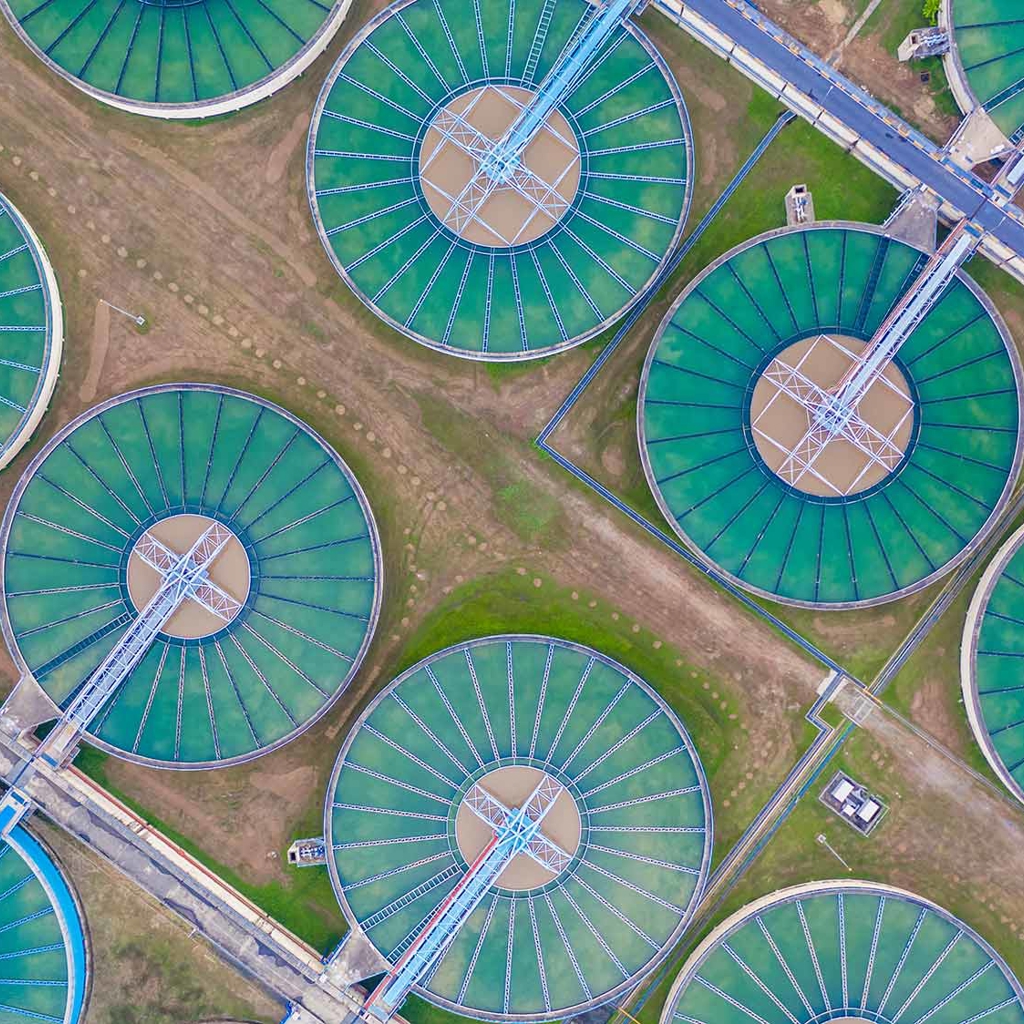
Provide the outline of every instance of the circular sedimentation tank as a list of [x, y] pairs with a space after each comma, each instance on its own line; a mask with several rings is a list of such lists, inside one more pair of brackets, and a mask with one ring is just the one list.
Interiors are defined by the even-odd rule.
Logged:
[[881, 465], [844, 441], [832, 441], [812, 465], [791, 455], [810, 426], [806, 411], [791, 397], [797, 375], [824, 390], [836, 384], [927, 260], [926, 254], [870, 226], [851, 224], [824, 224], [764, 234], [722, 256], [687, 287], [664, 319], [644, 366], [638, 411], [639, 446], [648, 481], [663, 513], [676, 532], [734, 582], [764, 596], [795, 605], [836, 608], [877, 604], [917, 591], [950, 570], [971, 551], [1003, 509], [1021, 461], [1020, 364], [1002, 319], [982, 291], [962, 271], [860, 403], [859, 414], [888, 441], [893, 457]]
[[0, 6], [18, 35], [53, 71], [92, 97], [120, 109], [161, 118], [197, 118], [229, 113], [273, 94], [303, 72], [326, 47], [342, 23], [351, 4], [345, 0], [79, 0], [0, 0]]
[[662, 1024], [803, 1024], [896, 1024], [957, 1024], [983, 1018], [996, 1024], [1020, 1024], [1024, 1019], [1024, 991], [1001, 957], [976, 933], [941, 907], [916, 895], [884, 885], [854, 881], [826, 881], [778, 891], [740, 910], [712, 932], [690, 957], [672, 988], [662, 1016]]
[[392, 327], [430, 347], [474, 359], [511, 360], [547, 355], [593, 337], [621, 315], [665, 265], [681, 233], [689, 205], [690, 131], [684, 102], [668, 66], [633, 21], [617, 29], [569, 94], [558, 105], [522, 155], [531, 177], [526, 189], [485, 181], [479, 154], [510, 125], [536, 92], [589, 7], [583, 0], [559, 0], [551, 9], [545, 0], [399, 0], [370, 22], [342, 55], [325, 84], [314, 114], [307, 162], [308, 186], [315, 223], [336, 269], [360, 299]]
[[467, 807], [467, 795], [475, 784], [510, 808], [520, 807], [545, 774], [565, 787], [542, 824], [543, 831], [572, 858], [558, 874], [521, 855], [509, 862], [418, 993], [442, 1007], [485, 1020], [554, 1019], [583, 1012], [629, 989], [669, 951], [683, 931], [704, 887], [713, 843], [709, 790], [696, 752], [680, 721], [648, 685], [616, 663], [580, 645], [544, 637], [505, 635], [461, 644], [430, 656], [389, 684], [366, 710], [342, 747], [328, 791], [325, 821], [332, 881], [346, 916], [394, 964], [427, 918], [445, 900], [492, 833]]
[[37, 427], [48, 405], [58, 378], [63, 344], [63, 312], [55, 275], [43, 247], [27, 223], [10, 201], [0, 194], [0, 383], [0, 468], [8, 464], [21, 449]]
[[61, 1024], [76, 1024], [84, 1018], [88, 981], [87, 947], [79, 907], [64, 878], [45, 849], [23, 828], [16, 827], [0, 843], [0, 990], [0, 1019], [6, 1024], [38, 1024], [39, 1020]]
[[184, 601], [90, 727], [90, 741], [122, 757], [163, 767], [198, 768], [243, 761], [283, 744], [310, 726], [340, 696], [362, 661], [377, 621], [382, 583], [379, 542], [371, 510], [352, 472], [322, 438], [286, 411], [252, 395], [213, 385], [180, 384], [141, 389], [100, 404], [63, 429], [36, 457], [15, 491], [3, 524], [3, 629], [19, 670], [32, 674], [55, 705], [65, 707], [157, 591], [159, 576], [144, 556], [153, 541], [181, 556], [214, 522], [226, 528], [227, 540], [209, 576], [236, 604], [219, 617], [193, 600]]
[[1009, 139], [1017, 141], [1024, 126], [1024, 22], [1018, 0], [945, 0], [941, 22], [950, 32], [953, 44], [946, 62], [958, 101], [968, 114], [975, 108], [982, 108]]
[[1020, 528], [1009, 538], [993, 559], [978, 585], [968, 612], [961, 647], [961, 680], [965, 707], [975, 736], [992, 768], [1017, 798], [1024, 803], [1024, 689], [1021, 685], [1020, 671], [1024, 648], [1024, 528]]

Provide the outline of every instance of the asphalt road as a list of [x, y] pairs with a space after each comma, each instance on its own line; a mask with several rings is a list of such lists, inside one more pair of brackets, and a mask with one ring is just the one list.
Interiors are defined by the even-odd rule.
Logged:
[[[798, 55], [784, 41], [792, 41], [781, 29], [759, 12], [749, 10], [750, 18], [724, 0], [685, 0], [686, 6], [709, 22], [806, 95], [916, 178], [955, 206], [973, 216], [977, 223], [1017, 253], [1024, 256], [1024, 224], [990, 201], [991, 187], [972, 173], [943, 162], [943, 150], [911, 128], [905, 137], [894, 125], [903, 123], [895, 114], [873, 99], [865, 101], [860, 89], [801, 47]], [[869, 101], [875, 109], [865, 106]]]

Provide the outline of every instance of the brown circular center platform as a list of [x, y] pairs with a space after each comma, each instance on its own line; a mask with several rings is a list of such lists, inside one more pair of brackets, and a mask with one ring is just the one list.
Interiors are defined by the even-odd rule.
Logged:
[[[528, 766], [506, 766], [488, 773], [478, 780], [478, 785], [507, 808], [515, 809], [524, 805], [546, 773]], [[577, 805], [569, 792], [563, 789], [541, 824], [541, 832], [569, 855], [575, 855], [582, 833], [582, 823]], [[456, 815], [456, 841], [462, 856], [470, 865], [493, 838], [494, 830], [476, 815], [463, 801]], [[498, 877], [495, 884], [509, 890], [522, 891], [544, 886], [557, 875], [525, 854], [520, 854], [509, 863]]]
[[458, 96], [438, 112], [427, 131], [420, 150], [419, 169], [422, 190], [432, 211], [445, 226], [469, 242], [497, 248], [525, 244], [547, 233], [569, 209], [577, 193], [581, 175], [580, 148], [570, 124], [557, 109], [552, 111], [523, 153], [519, 161], [530, 173], [495, 186], [481, 170], [480, 157], [469, 151], [483, 151], [488, 141], [498, 139], [536, 94], [530, 89], [489, 84]]
[[832, 497], [855, 495], [876, 486], [896, 469], [912, 437], [914, 404], [906, 378], [896, 364], [891, 362], [857, 405], [857, 415], [872, 429], [870, 441], [858, 444], [843, 436], [831, 438], [824, 446], [804, 444], [811, 426], [811, 416], [796, 393], [812, 394], [815, 388], [827, 391], [837, 385], [866, 347], [866, 341], [839, 335], [819, 335], [794, 343], [774, 357], [754, 386], [749, 419], [755, 444], [766, 465], [786, 483], [810, 495]]
[[[242, 605], [247, 600], [250, 584], [250, 569], [248, 556], [240, 540], [234, 534], [214, 561], [208, 572], [210, 580]], [[169, 517], [152, 526], [145, 532], [178, 555], [186, 553], [214, 521], [202, 515], [183, 514]], [[162, 633], [179, 638], [194, 639], [209, 635], [225, 627], [229, 621], [213, 613], [195, 601], [186, 599], [163, 627]], [[129, 558], [127, 579], [130, 598], [140, 612], [159, 589], [162, 575], [141, 558], [137, 544]]]

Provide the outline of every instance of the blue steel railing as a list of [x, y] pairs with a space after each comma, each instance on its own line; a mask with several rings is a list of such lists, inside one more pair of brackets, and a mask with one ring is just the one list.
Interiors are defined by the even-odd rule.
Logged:
[[505, 132], [481, 164], [481, 168], [492, 180], [503, 181], [519, 166], [519, 158], [557, 105], [572, 89], [597, 52], [622, 23], [628, 19], [647, 0], [607, 0], [607, 6], [596, 11], [580, 34], [570, 42], [541, 84], [537, 94]]

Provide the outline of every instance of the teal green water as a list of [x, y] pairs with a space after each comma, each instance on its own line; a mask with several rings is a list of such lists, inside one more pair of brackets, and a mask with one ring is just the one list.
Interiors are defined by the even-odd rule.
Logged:
[[911, 247], [866, 230], [822, 227], [755, 240], [693, 286], [657, 338], [641, 404], [650, 482], [678, 533], [741, 583], [782, 599], [825, 605], [877, 601], [918, 585], [950, 566], [985, 526], [1011, 485], [1019, 439], [1018, 394], [1013, 362], [995, 322], [964, 281], [956, 280], [901, 349], [897, 361], [916, 396], [917, 432], [902, 465], [876, 488], [837, 500], [817, 499], [784, 484], [758, 456], [748, 422], [751, 396], [766, 360], [800, 339], [830, 332], [868, 340], [926, 257]]
[[68, 953], [58, 917], [49, 895], [28, 864], [10, 844], [5, 841], [0, 844], [0, 1024], [28, 1024], [40, 1021], [63, 1024], [69, 1001]]
[[53, 701], [65, 706], [120, 638], [136, 613], [127, 591], [127, 564], [136, 540], [153, 522], [182, 513], [202, 514], [226, 524], [247, 547], [252, 585], [243, 611], [225, 628], [201, 640], [178, 640], [162, 633], [91, 726], [92, 734], [122, 753], [163, 763], [193, 765], [248, 757], [287, 739], [313, 720], [344, 689], [360, 660], [375, 618], [379, 581], [377, 536], [353, 476], [329, 448], [303, 425], [254, 397], [210, 388], [185, 387], [134, 393], [87, 417], [45, 455], [16, 504], [4, 562], [6, 612], [19, 654]]
[[[460, 93], [488, 82], [530, 86], [544, 79], [586, 8], [582, 0], [558, 0], [548, 29], [538, 28], [545, 0], [418, 0], [393, 5], [388, 16], [336, 67], [329, 82], [323, 113], [315, 120], [311, 186], [330, 252], [357, 294], [397, 328], [434, 347], [491, 358], [510, 358], [559, 348], [584, 339], [628, 305], [666, 259], [686, 212], [688, 163], [686, 115], [667, 76], [640, 40], [622, 29], [616, 32], [560, 108], [573, 124], [583, 151], [583, 172], [577, 201], [548, 234], [525, 246], [492, 248], [462, 242], [431, 211], [411, 170], [418, 166], [419, 146], [436, 109]], [[533, 68], [530, 52], [540, 53]]]
[[952, 17], [957, 50], [971, 89], [976, 97], [1007, 136], [1014, 137], [1024, 124], [1024, 25], [1019, 0], [954, 0]]
[[1021, 660], [1024, 656], [1024, 550], [1018, 540], [1013, 552], [994, 582], [982, 614], [976, 642], [974, 676], [972, 683], [985, 732], [986, 745], [1018, 785], [1024, 785], [1024, 688], [1021, 683]]
[[1020, 987], [1004, 963], [958, 921], [930, 903], [880, 890], [854, 891], [837, 886], [815, 894], [785, 897], [741, 920], [715, 942], [697, 965], [691, 965], [672, 1007], [672, 1019], [687, 1024], [811, 1024], [850, 1017], [885, 1024], [961, 1024], [982, 1019], [991, 1024], [1020, 1024], [1024, 1019]]
[[[402, 952], [404, 940], [449, 895], [466, 866], [454, 840], [454, 818], [470, 781], [505, 764], [528, 764], [548, 770], [574, 794], [584, 828], [576, 862], [544, 888], [513, 892], [492, 888], [462, 929], [427, 985], [427, 996], [472, 1012], [557, 1015], [601, 1000], [629, 984], [674, 939], [701, 891], [710, 853], [711, 825], [702, 770], [681, 726], [651, 690], [590, 650], [543, 638], [494, 638], [444, 651], [419, 664], [384, 691], [349, 740], [336, 767], [326, 815], [335, 876], [348, 914], [363, 925], [373, 943], [394, 962]], [[422, 886], [408, 903], [401, 898]]]
[[58, 296], [50, 296], [37, 260], [40, 256], [22, 226], [20, 217], [4, 196], [0, 194], [0, 449], [4, 448], [30, 417], [38, 401], [50, 354], [52, 340], [48, 312]]
[[332, 5], [318, 0], [195, 0], [172, 3], [154, 3], [137, 0], [8, 0], [12, 13], [37, 48], [65, 72], [93, 88], [129, 100], [151, 103], [184, 104], [206, 101], [244, 90], [267, 78], [295, 57], [320, 30], [332, 11]]

